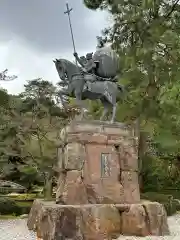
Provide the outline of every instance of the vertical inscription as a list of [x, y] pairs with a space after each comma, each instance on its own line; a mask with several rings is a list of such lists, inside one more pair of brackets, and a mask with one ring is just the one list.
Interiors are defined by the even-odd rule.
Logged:
[[110, 176], [110, 158], [111, 154], [107, 153], [101, 153], [101, 177], [106, 177]]

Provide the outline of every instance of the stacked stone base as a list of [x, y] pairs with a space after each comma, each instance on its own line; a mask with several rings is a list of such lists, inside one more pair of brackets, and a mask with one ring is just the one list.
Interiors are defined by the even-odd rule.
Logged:
[[138, 204], [97, 204], [75, 205], [61, 205], [50, 202], [39, 200], [35, 200], [29, 215], [28, 222], [28, 228], [36, 232], [38, 240], [58, 240], [73, 239], [94, 240], [115, 239], [122, 235], [127, 235], [144, 236], [151, 235], [160, 236], [169, 234], [169, 229], [167, 223], [167, 217], [164, 208], [161, 204], [154, 202], [146, 202]]
[[39, 200], [35, 201], [29, 214], [28, 225], [29, 229], [37, 232], [37, 240], [93, 240], [116, 239], [121, 235], [131, 235], [140, 236], [155, 235], [157, 236], [169, 234], [166, 212], [161, 204], [148, 202], [141, 203], [138, 180], [138, 156], [137, 147], [138, 141], [129, 127], [119, 124], [108, 124], [107, 122], [93, 121], [84, 122], [72, 121], [69, 125], [64, 128], [61, 133], [61, 146], [58, 150], [58, 162], [59, 176], [56, 195], [56, 203]]
[[137, 139], [132, 134], [131, 128], [117, 123], [111, 124], [106, 122], [94, 121], [73, 121], [61, 131], [62, 146], [58, 150], [58, 159], [59, 177], [57, 186], [56, 199], [56, 203], [63, 203], [67, 205], [76, 204], [111, 204], [126, 203], [131, 204], [140, 202], [140, 196], [138, 180], [138, 166]]

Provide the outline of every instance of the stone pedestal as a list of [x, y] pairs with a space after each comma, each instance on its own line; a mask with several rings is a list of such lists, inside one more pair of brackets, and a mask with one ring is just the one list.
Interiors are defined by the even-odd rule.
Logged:
[[150, 235], [164, 235], [169, 234], [166, 212], [161, 204], [148, 202], [144, 203], [140, 202], [140, 197], [138, 179], [138, 165], [137, 140], [134, 136], [132, 130], [126, 126], [119, 124], [110, 124], [98, 121], [84, 122], [73, 121], [70, 125], [63, 129], [61, 133], [62, 147], [58, 149], [59, 165], [59, 178], [56, 197], [56, 203], [36, 200], [33, 205], [29, 215], [28, 224], [29, 229], [36, 231], [38, 240], [66, 240], [75, 239], [93, 240], [116, 239], [120, 234], [127, 235], [145, 236]]
[[166, 219], [166, 213], [162, 205], [158, 203], [121, 204], [97, 204], [75, 205], [61, 205], [50, 202], [39, 200], [35, 200], [29, 215], [28, 224], [28, 228], [31, 230], [36, 231], [38, 240], [83, 240], [93, 240], [116, 239], [121, 235], [134, 235], [138, 236], [157, 235], [155, 236], [164, 235], [168, 235], [169, 231]]
[[137, 203], [140, 201], [140, 197], [138, 179], [138, 166], [137, 141], [133, 135], [132, 130], [121, 124], [109, 124], [105, 122], [96, 121], [86, 122], [80, 122], [74, 121], [61, 132], [61, 138], [65, 144], [64, 147], [59, 149], [59, 168], [61, 172], [58, 185], [57, 196], [57, 202], [62, 202], [68, 204], [107, 203]]

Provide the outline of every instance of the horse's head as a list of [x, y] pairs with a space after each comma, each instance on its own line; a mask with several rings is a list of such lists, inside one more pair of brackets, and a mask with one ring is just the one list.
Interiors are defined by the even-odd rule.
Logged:
[[64, 62], [60, 59], [56, 59], [52, 61], [55, 63], [56, 69], [58, 73], [60, 78], [62, 81], [66, 81], [67, 79], [67, 74], [66, 69], [64, 65]]
[[58, 73], [61, 80], [67, 83], [67, 82], [71, 82], [74, 75], [79, 75], [77, 74], [81, 75], [80, 67], [79, 67], [74, 63], [73, 63], [66, 59], [56, 59], [52, 61], [54, 62]]

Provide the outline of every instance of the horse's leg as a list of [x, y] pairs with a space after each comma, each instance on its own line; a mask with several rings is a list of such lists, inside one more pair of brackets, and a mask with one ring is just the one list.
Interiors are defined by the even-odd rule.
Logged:
[[117, 95], [119, 94], [119, 90], [117, 84], [116, 85], [115, 83], [114, 88], [112, 92], [112, 96], [113, 96], [111, 100], [111, 102], [113, 109], [112, 114], [111, 123], [114, 123], [116, 115], [117, 107]]
[[82, 93], [78, 92], [80, 91], [75, 91], [74, 93], [76, 98], [76, 102], [77, 104], [81, 109], [80, 119], [81, 121], [84, 117], [85, 113], [85, 109], [87, 108], [84, 103], [82, 99]]
[[102, 103], [104, 108], [103, 111], [103, 112], [100, 118], [100, 121], [102, 121], [107, 114], [109, 109], [109, 105], [106, 101], [102, 100], [101, 101]]
[[114, 123], [114, 122], [116, 115], [116, 111], [117, 107], [116, 103], [117, 97], [117, 85], [110, 82], [107, 82], [106, 85], [106, 89], [105, 94], [106, 92], [106, 97], [108, 104], [112, 106], [113, 110], [112, 108], [112, 114], [111, 121], [109, 122], [113, 123]]
[[113, 105], [113, 109], [112, 114], [111, 123], [115, 123], [114, 122], [116, 116], [116, 112], [117, 106], [116, 101]]
[[84, 105], [82, 101], [82, 94], [78, 92], [75, 91], [75, 95], [77, 104], [81, 109], [80, 120], [82, 120], [84, 116]]

